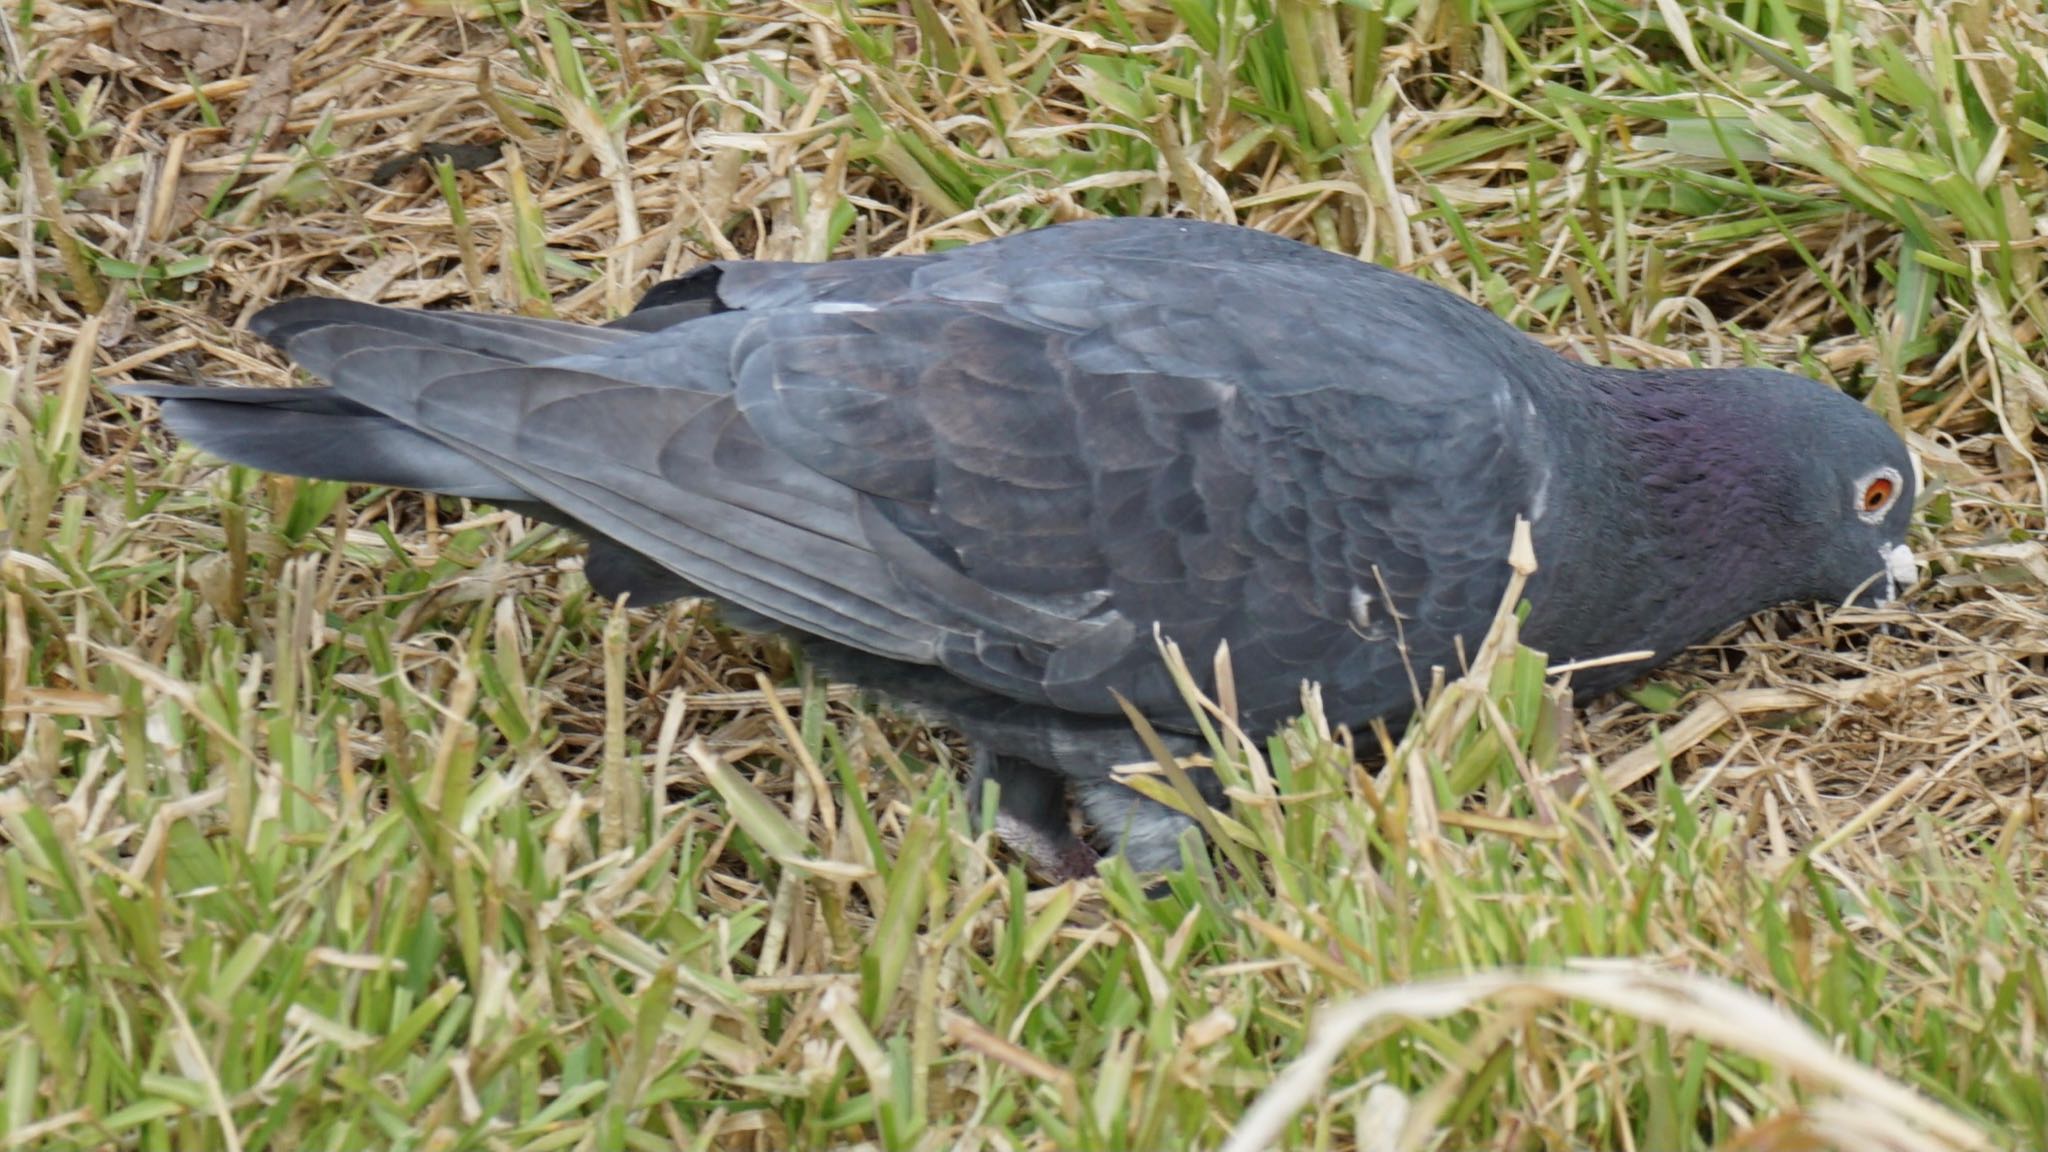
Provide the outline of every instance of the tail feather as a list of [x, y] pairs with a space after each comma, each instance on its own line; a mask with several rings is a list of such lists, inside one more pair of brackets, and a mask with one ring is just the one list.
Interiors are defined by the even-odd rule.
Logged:
[[457, 449], [354, 402], [327, 388], [299, 389], [202, 388], [174, 385], [136, 384], [114, 388], [116, 393], [158, 400], [164, 421], [179, 438], [223, 459], [260, 470], [345, 482], [423, 490], [496, 502], [520, 499], [525, 493], [501, 475]]
[[291, 351], [299, 338], [312, 331], [331, 326], [354, 327], [523, 364], [533, 364], [566, 356], [593, 353], [632, 338], [636, 334], [555, 321], [513, 316], [401, 309], [339, 298], [300, 297], [267, 307], [250, 320], [250, 330], [275, 346]]

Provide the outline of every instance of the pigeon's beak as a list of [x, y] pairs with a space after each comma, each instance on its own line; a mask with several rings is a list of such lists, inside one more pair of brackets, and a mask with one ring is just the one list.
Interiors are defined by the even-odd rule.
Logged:
[[1887, 604], [1896, 600], [1900, 592], [1918, 581], [1917, 560], [1910, 548], [1903, 544], [1895, 544], [1883, 550], [1884, 573], [1882, 579], [1874, 584], [1866, 596], [1874, 600], [1877, 605]]

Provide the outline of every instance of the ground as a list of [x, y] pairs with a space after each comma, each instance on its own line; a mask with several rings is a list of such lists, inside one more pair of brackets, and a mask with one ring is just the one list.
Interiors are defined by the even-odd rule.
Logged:
[[[2040, 774], [2048, 762], [2042, 254], [2048, 26], [2020, 3], [1530, 3], [1512, 0], [669, 3], [29, 0], [9, 6], [0, 242], [7, 347], [0, 389], [0, 1148], [718, 1148], [1941, 1149], [2048, 1145], [2048, 967]], [[605, 320], [660, 278], [724, 256], [806, 259], [925, 250], [1082, 215], [1150, 213], [1236, 220], [1398, 267], [1474, 298], [1569, 356], [1619, 365], [1769, 363], [1830, 380], [1893, 418], [1927, 466], [1915, 540], [1927, 577], [1896, 609], [1790, 608], [1754, 619], [1631, 693], [1572, 711], [1508, 627], [1408, 735], [1330, 732], [1315, 709], [1272, 743], [1214, 742], [1236, 807], [1208, 820], [1218, 848], [1156, 893], [1116, 863], [1083, 885], [1037, 888], [968, 819], [948, 741], [809, 679], [787, 654], [713, 627], [695, 605], [623, 612], [590, 597], [573, 540], [491, 508], [248, 474], [179, 448], [110, 385], [133, 379], [287, 383], [282, 363], [240, 329], [252, 310], [297, 292]]]

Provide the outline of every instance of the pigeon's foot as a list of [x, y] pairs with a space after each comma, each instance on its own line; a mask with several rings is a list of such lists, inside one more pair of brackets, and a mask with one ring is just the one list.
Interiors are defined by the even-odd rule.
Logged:
[[1075, 834], [1065, 778], [1022, 759], [976, 750], [968, 794], [977, 811], [986, 785], [993, 784], [999, 788], [995, 832], [1001, 841], [1024, 860], [1030, 873], [1055, 884], [1094, 876], [1100, 855]]
[[1093, 877], [1101, 856], [1067, 829], [1062, 836], [1049, 835], [1047, 830], [1002, 813], [997, 816], [995, 829], [997, 836], [1008, 848], [1022, 857], [1031, 873], [1051, 883], [1058, 884]]
[[[1194, 819], [1133, 789], [1113, 775], [1072, 776], [1019, 757], [992, 754], [976, 749], [968, 793], [977, 809], [985, 786], [991, 782], [1000, 788], [994, 828], [1002, 841], [1026, 860], [1033, 874], [1056, 883], [1094, 875], [1101, 853], [1075, 831], [1075, 808], [1095, 842], [1123, 857], [1140, 874], [1172, 871], [1182, 867], [1185, 833], [1200, 826]], [[1205, 800], [1213, 806], [1224, 803], [1222, 788], [1212, 772], [1199, 766], [1188, 773]]]

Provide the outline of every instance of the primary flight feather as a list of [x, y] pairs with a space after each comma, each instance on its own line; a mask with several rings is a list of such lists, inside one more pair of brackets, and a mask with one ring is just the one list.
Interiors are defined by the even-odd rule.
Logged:
[[1050, 872], [1082, 871], [1093, 854], [1068, 831], [1064, 782], [1072, 782], [1094, 821], [1142, 867], [1170, 864], [1181, 821], [1107, 778], [1110, 764], [1142, 758], [1115, 697], [1171, 730], [1190, 722], [1155, 648], [1154, 627], [1196, 658], [1229, 643], [1242, 717], [1254, 730], [1285, 720], [1312, 679], [1337, 723], [1400, 716], [1414, 705], [1410, 667], [1451, 666], [1482, 637], [1509, 579], [1506, 559], [1517, 516], [1529, 520], [1539, 560], [1524, 638], [1562, 660], [1648, 650], [1651, 658], [1582, 675], [1581, 691], [1608, 689], [1752, 612], [1788, 600], [1886, 594], [1914, 571], [1904, 540], [1915, 492], [1907, 449], [1884, 421], [1849, 397], [1808, 379], [1768, 370], [1622, 371], [1571, 363], [1456, 295], [1375, 266], [1250, 229], [1174, 220], [1116, 219], [1065, 224], [941, 253], [821, 264], [721, 262], [657, 287], [633, 314], [608, 327], [303, 298], [264, 309], [251, 327], [329, 386], [289, 390], [142, 385], [177, 434], [228, 460], [272, 471], [467, 496], [529, 512], [586, 536], [592, 586], [640, 605], [681, 596], [713, 596], [738, 626], [792, 632], [819, 664], [959, 727], [975, 745], [982, 776], [1002, 781], [1006, 833]]

